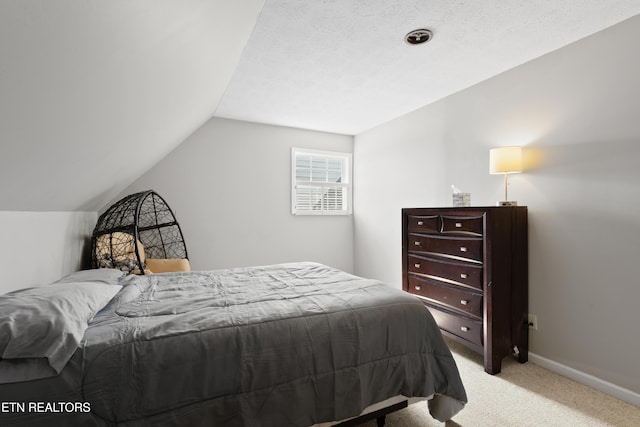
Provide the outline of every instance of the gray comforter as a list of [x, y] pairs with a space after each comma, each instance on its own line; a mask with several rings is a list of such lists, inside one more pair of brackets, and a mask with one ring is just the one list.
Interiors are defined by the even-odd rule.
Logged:
[[454, 361], [428, 310], [414, 297], [373, 280], [363, 279], [313, 262], [202, 272], [131, 276], [119, 281], [123, 288], [92, 320], [79, 347], [60, 374], [52, 378], [0, 385], [0, 402], [82, 402], [83, 407], [60, 406], [51, 411], [1, 411], [0, 424], [30, 421], [37, 425], [58, 425], [61, 421], [75, 425], [178, 426], [304, 426], [356, 416], [369, 405], [399, 394], [409, 397], [428, 397], [433, 416], [444, 421], [463, 408], [467, 398]]

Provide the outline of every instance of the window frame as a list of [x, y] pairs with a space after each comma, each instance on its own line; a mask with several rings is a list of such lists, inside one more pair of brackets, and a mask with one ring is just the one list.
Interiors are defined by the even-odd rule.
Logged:
[[[329, 216], [338, 215], [336, 216], [352, 215], [353, 211], [353, 172], [353, 154], [349, 152], [343, 152], [292, 147], [291, 152], [291, 213], [294, 215]], [[298, 155], [308, 155], [314, 157], [341, 159], [343, 163], [343, 170], [342, 179], [339, 183], [307, 182], [300, 184], [297, 179], [297, 165], [296, 160]], [[297, 188], [302, 185], [306, 187], [329, 188], [341, 187], [345, 189], [347, 194], [341, 198], [343, 206], [346, 204], [347, 209], [335, 210], [320, 209], [316, 210], [299, 210], [296, 205], [297, 199]], [[344, 182], [345, 178], [347, 182]]]

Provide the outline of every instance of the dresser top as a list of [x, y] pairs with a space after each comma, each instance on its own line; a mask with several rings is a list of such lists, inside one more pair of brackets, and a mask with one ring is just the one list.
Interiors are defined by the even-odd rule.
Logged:
[[420, 210], [425, 209], [442, 211], [443, 210], [500, 210], [519, 209], [517, 210], [527, 209], [527, 206], [479, 206], [457, 207], [440, 207], [434, 206], [436, 207], [420, 207], [406, 208], [402, 208], [403, 211]]

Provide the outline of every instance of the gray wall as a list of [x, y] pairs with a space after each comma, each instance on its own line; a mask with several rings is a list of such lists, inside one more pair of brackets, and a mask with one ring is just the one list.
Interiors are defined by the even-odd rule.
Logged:
[[137, 191], [152, 189], [158, 192], [170, 205], [182, 227], [193, 269], [201, 270], [296, 261], [315, 261], [353, 272], [353, 216], [295, 216], [291, 214], [291, 146], [349, 152], [353, 151], [353, 137], [223, 119], [213, 117], [175, 150], [124, 191], [120, 196]]
[[45, 285], [81, 268], [88, 263], [89, 239], [97, 219], [96, 212], [32, 212], [0, 211], [0, 269], [2, 276], [0, 283], [0, 294], [22, 288]]
[[539, 330], [531, 333], [531, 350], [539, 355], [637, 393], [640, 389], [638, 323], [637, 306], [640, 299], [640, 280], [637, 274], [640, 242], [640, 61], [637, 42], [640, 38], [640, 17], [636, 17], [357, 136], [354, 145], [355, 172], [354, 261], [356, 274], [378, 278], [400, 288], [401, 282], [400, 210], [404, 207], [451, 206], [450, 187], [452, 183], [471, 193], [472, 205], [493, 205], [502, 198], [502, 176], [489, 175], [489, 148], [506, 145], [525, 145], [526, 172], [512, 177], [509, 196], [530, 209], [530, 312], [538, 316]]

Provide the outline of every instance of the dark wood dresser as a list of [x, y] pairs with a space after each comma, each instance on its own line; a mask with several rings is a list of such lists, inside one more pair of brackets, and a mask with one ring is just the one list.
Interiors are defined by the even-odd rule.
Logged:
[[503, 358], [513, 353], [522, 364], [528, 360], [528, 223], [526, 207], [466, 207], [462, 208], [408, 208], [402, 210], [402, 253], [403, 289], [419, 297], [429, 309], [444, 334], [484, 355], [484, 370], [491, 374], [500, 373]]

